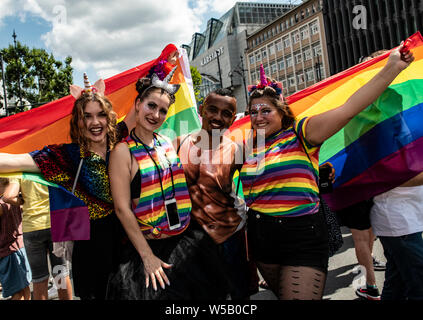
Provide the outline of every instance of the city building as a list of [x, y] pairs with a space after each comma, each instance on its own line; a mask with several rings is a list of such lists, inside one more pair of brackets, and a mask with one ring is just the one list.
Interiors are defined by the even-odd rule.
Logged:
[[246, 65], [244, 58], [244, 54], [246, 47], [246, 38], [254, 31], [292, 9], [296, 5], [288, 4], [253, 3], [251, 2], [238, 2], [231, 9], [218, 19], [212, 18], [208, 21], [206, 30], [202, 33], [195, 33], [192, 37], [192, 42], [188, 45], [182, 45], [187, 51], [191, 65], [197, 68], [202, 76], [201, 97], [205, 97], [208, 93], [218, 87], [231, 88], [238, 101], [238, 111], [241, 112], [245, 110], [247, 99], [246, 85], [248, 85], [245, 69]]
[[260, 66], [262, 63], [267, 76], [282, 83], [284, 89], [283, 95], [289, 95], [305, 88], [327, 77], [329, 70], [323, 21], [322, 0], [307, 0], [280, 17], [251, 34], [247, 38], [247, 48], [245, 54], [247, 62], [248, 78], [249, 84], [255, 84], [260, 78]]
[[331, 74], [335, 74], [348, 68], [358, 63], [361, 57], [367, 56], [373, 52], [383, 49], [390, 49], [399, 45], [401, 41], [418, 31], [423, 31], [423, 0], [323, 0], [323, 12], [325, 24], [328, 53]]

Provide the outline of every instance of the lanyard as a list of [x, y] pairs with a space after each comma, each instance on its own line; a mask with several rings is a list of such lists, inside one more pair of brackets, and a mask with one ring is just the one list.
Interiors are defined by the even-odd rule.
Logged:
[[[162, 183], [162, 179], [159, 167], [158, 165], [152, 156], [146, 145], [139, 139], [135, 133], [134, 129], [132, 129], [130, 134], [132, 139], [137, 143], [141, 143], [146, 151], [150, 158], [153, 162], [155, 166], [157, 172], [159, 176], [159, 179], [161, 190], [163, 201], [167, 201], [166, 200]], [[175, 196], [175, 189], [174, 185], [173, 172], [171, 167], [171, 163], [168, 158], [165, 151], [164, 155], [168, 163], [170, 172], [171, 173], [172, 189], [172, 195], [171, 199], [176, 197]], [[157, 140], [158, 143], [161, 148], [161, 146], [160, 141]]]

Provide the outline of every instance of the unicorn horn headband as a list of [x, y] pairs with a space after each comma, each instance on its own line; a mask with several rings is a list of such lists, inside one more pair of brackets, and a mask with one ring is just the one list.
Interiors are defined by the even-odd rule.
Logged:
[[281, 82], [271, 81], [268, 80], [265, 74], [265, 73], [263, 65], [262, 63], [260, 66], [260, 83], [256, 85], [250, 85], [247, 87], [249, 96], [254, 90], [259, 89], [264, 89], [265, 87], [269, 87], [273, 88], [280, 97], [283, 102], [284, 98], [282, 94], [283, 87]]
[[93, 86], [91, 86], [90, 82], [86, 73], [84, 72], [83, 76], [84, 80], [84, 88], [82, 88], [76, 85], [71, 85], [70, 88], [70, 92], [72, 96], [76, 99], [80, 98], [82, 94], [87, 93], [85, 94], [94, 93], [98, 93], [102, 95], [104, 95], [105, 89], [105, 83], [103, 79], [100, 79], [95, 82]]
[[161, 88], [162, 89], [173, 95], [179, 90], [180, 86], [180, 84], [171, 84], [169, 83], [171, 80], [176, 70], [177, 66], [175, 66], [167, 76], [163, 80], [163, 81], [159, 79], [159, 77], [154, 73], [152, 76], [151, 80], [152, 82], [151, 87]]

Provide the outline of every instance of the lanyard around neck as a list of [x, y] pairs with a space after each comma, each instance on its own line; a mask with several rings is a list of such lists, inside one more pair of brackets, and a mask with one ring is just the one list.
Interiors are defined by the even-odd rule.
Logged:
[[[139, 143], [143, 146], [150, 158], [154, 164], [159, 177], [159, 179], [161, 190], [163, 201], [167, 201], [166, 200], [162, 183], [162, 179], [159, 166], [158, 165], [152, 156], [147, 146], [139, 139], [135, 133], [134, 129], [132, 129], [130, 134], [132, 139], [137, 143]], [[175, 198], [175, 189], [174, 185], [173, 172], [171, 167], [171, 163], [168, 158], [165, 151], [164, 151], [164, 155], [168, 163], [170, 172], [171, 173], [172, 189], [172, 198]], [[161, 143], [157, 140], [158, 143], [161, 148]], [[154, 139], [156, 139], [155, 136]]]

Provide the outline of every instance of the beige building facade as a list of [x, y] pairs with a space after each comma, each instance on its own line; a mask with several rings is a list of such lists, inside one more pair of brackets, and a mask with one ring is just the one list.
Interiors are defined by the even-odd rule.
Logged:
[[259, 79], [260, 64], [263, 64], [267, 76], [283, 83], [284, 95], [290, 95], [307, 87], [329, 76], [329, 68], [323, 14], [323, 0], [305, 0], [302, 4], [291, 10], [279, 18], [256, 31], [247, 37], [247, 47], [245, 54], [248, 84], [256, 84]]

